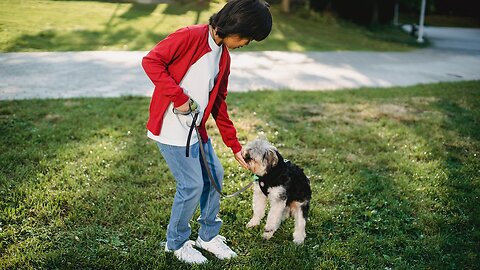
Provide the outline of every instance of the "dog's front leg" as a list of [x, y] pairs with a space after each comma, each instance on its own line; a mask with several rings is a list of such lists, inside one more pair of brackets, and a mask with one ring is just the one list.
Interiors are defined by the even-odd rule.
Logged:
[[267, 240], [271, 238], [276, 230], [277, 230], [281, 223], [284, 212], [286, 206], [286, 202], [285, 191], [283, 188], [280, 187], [276, 188], [271, 188], [269, 191], [270, 206], [270, 210], [268, 214], [265, 228], [263, 236]]
[[246, 224], [247, 228], [254, 227], [259, 225], [261, 220], [264, 216], [265, 215], [266, 201], [267, 198], [263, 193], [260, 188], [258, 183], [256, 182], [253, 187], [254, 191], [253, 196], [253, 216], [249, 222]]

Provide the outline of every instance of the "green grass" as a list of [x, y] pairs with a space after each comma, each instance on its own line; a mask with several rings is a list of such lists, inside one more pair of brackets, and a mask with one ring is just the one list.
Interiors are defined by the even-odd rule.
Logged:
[[[172, 4], [147, 5], [123, 3], [115, 3], [104, 1], [64, 1], [42, 0], [1, 0], [0, 5], [0, 52], [35, 51], [78, 51], [101, 50], [149, 50], [159, 41], [180, 27], [200, 23], [207, 23], [209, 17], [223, 6], [224, 1], [220, 0], [199, 4], [197, 0], [185, 5], [176, 3]], [[396, 28], [387, 28], [372, 30], [313, 13], [299, 12], [292, 15], [281, 14], [276, 6], [272, 6], [274, 24], [273, 31], [268, 39], [259, 43], [255, 42], [241, 50], [281, 50], [285, 51], [340, 50], [403, 51], [419, 48], [414, 38]]]
[[[442, 15], [425, 15], [425, 23], [427, 26], [450, 27], [459, 27], [476, 28], [480, 28], [480, 19], [472, 17], [465, 17]], [[418, 14], [401, 14], [400, 19], [401, 24], [412, 24], [410, 23], [419, 24], [419, 18]]]
[[[228, 99], [231, 117], [236, 124], [242, 144], [260, 135], [272, 141], [285, 157], [302, 166], [311, 180], [313, 195], [305, 245], [295, 246], [292, 242], [293, 221], [287, 220], [269, 242], [261, 238], [262, 228], [249, 230], [244, 227], [251, 215], [251, 191], [242, 193], [239, 197], [222, 201], [220, 216], [225, 221], [221, 232], [240, 256], [232, 261], [223, 262], [209, 256], [210, 262], [200, 269], [478, 269], [480, 249], [480, 176], [480, 81], [468, 82], [435, 84], [401, 88], [347, 90], [338, 92], [314, 92], [270, 91], [230, 94]], [[179, 269], [187, 267], [162, 250], [159, 243], [165, 240], [165, 232], [174, 193], [174, 180], [154, 143], [146, 138], [145, 126], [149, 98], [126, 97], [106, 99], [86, 99], [0, 101], [0, 269]], [[241, 170], [209, 121], [211, 137], [226, 172], [225, 191], [231, 193], [251, 180], [251, 174]], [[196, 222], [192, 222], [194, 240], [198, 229]]]

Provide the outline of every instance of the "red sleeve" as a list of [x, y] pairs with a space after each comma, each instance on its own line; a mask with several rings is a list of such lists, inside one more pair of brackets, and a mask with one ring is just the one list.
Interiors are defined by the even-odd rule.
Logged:
[[242, 150], [242, 147], [238, 140], [236, 134], [236, 130], [232, 122], [229, 117], [227, 110], [227, 105], [225, 101], [227, 96], [227, 89], [229, 72], [229, 68], [227, 65], [227, 70], [225, 75], [219, 87], [219, 91], [212, 109], [212, 116], [214, 117], [217, 126], [224, 142], [227, 147], [231, 148], [233, 153], [237, 153]]
[[142, 65], [146, 73], [155, 86], [155, 91], [160, 91], [162, 95], [168, 97], [173, 102], [175, 107], [181, 106], [190, 98], [184, 93], [182, 89], [171, 76], [168, 70], [168, 66], [180, 56], [183, 55], [188, 48], [189, 32], [188, 28], [183, 28], [171, 34], [166, 38], [157, 44], [142, 60]]

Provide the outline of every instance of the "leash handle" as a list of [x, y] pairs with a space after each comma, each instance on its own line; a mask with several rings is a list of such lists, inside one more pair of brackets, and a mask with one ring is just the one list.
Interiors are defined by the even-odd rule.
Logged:
[[201, 139], [199, 135], [198, 129], [196, 125], [196, 122], [199, 114], [200, 113], [196, 112], [193, 117], [191, 126], [190, 127], [187, 139], [186, 146], [186, 157], [190, 157], [189, 156], [190, 143], [193, 130], [195, 128], [197, 132], [198, 141], [201, 142]]
[[173, 113], [176, 114], [185, 115], [189, 115], [195, 113], [199, 113], [199, 105], [197, 102], [190, 98], [189, 101], [189, 107], [188, 111], [181, 111], [173, 107]]
[[[188, 115], [192, 115], [192, 123], [191, 123], [187, 139], [186, 146], [186, 157], [189, 157], [190, 143], [193, 130], [196, 125], [196, 123], [199, 113], [199, 105], [197, 102], [190, 98], [189, 101], [189, 107], [188, 111], [181, 111], [173, 107], [173, 113], [179, 115], [183, 115], [187, 116]], [[197, 135], [199, 134], [197, 131]], [[200, 136], [199, 139], [200, 141]]]

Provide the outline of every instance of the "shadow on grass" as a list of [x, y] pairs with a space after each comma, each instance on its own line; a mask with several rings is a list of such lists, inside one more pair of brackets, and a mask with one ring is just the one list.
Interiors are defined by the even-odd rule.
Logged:
[[[158, 32], [157, 28], [165, 21], [167, 15], [181, 15], [191, 11], [197, 13], [192, 24], [200, 24], [200, 17], [203, 12], [210, 9], [210, 4], [208, 1], [204, 2], [194, 2], [183, 4], [176, 3], [168, 4], [164, 11], [162, 16], [146, 29], [139, 30], [133, 27], [129, 26], [133, 21], [145, 17], [149, 17], [157, 8], [159, 4], [131, 4], [128, 10], [121, 14], [119, 12], [121, 5], [118, 1], [113, 1], [117, 4], [103, 30], [74, 30], [70, 31], [58, 30], [44, 30], [35, 34], [24, 34], [20, 36], [14, 41], [10, 47], [6, 47], [4, 51], [11, 52], [28, 50], [51, 51], [49, 50], [62, 51], [68, 51], [101, 50], [107, 47], [113, 47], [117, 49], [140, 50], [148, 49], [149, 45], [153, 45], [166, 37], [169, 33]], [[182, 27], [187, 25], [179, 25], [178, 28]]]
[[377, 40], [383, 42], [402, 43], [412, 47], [423, 48], [427, 48], [431, 46], [431, 43], [428, 38], [425, 38], [423, 43], [417, 42], [416, 38], [412, 37], [411, 39], [406, 39], [405, 36], [406, 35], [405, 31], [400, 28], [402, 27], [380, 26], [377, 25], [366, 29], [370, 30], [366, 34], [367, 37], [373, 40]]
[[[143, 39], [138, 39], [141, 33], [137, 30], [132, 28], [126, 28], [124, 29], [97, 31], [83, 30], [71, 32], [63, 32], [51, 30], [46, 30], [34, 35], [21, 35], [11, 47], [6, 48], [6, 51], [20, 51], [28, 49], [47, 51], [55, 47], [57, 51], [94, 50], [99, 50], [106, 47], [122, 44], [128, 45], [131, 50], [140, 50], [153, 39], [162, 39], [166, 37], [149, 31], [144, 32], [142, 35]], [[135, 42], [131, 43], [133, 39]]]
[[[0, 222], [3, 229], [0, 250], [3, 256], [13, 251], [11, 244], [20, 251], [20, 255], [3, 260], [1, 266], [24, 268], [29, 265], [35, 268], [45, 264], [65, 269], [78, 267], [117, 268], [124, 259], [126, 244], [131, 248], [127, 252], [142, 252], [136, 249], [137, 244], [152, 241], [158, 247], [159, 232], [149, 232], [148, 226], [161, 228], [168, 215], [167, 203], [162, 203], [169, 191], [156, 192], [155, 186], [164, 184], [159, 179], [166, 172], [166, 168], [155, 168], [154, 178], [148, 171], [159, 161], [152, 148], [148, 148], [150, 154], [145, 156], [144, 120], [145, 114], [133, 112], [131, 106], [145, 108], [148, 100], [139, 98], [116, 100], [110, 99], [80, 99], [74, 100], [28, 101], [33, 106], [38, 106], [33, 116], [14, 108], [22, 102], [13, 101], [1, 106], [0, 131], [2, 135], [0, 182], [2, 193], [1, 207], [8, 211], [0, 216]], [[147, 209], [157, 208], [159, 217], [136, 215], [136, 222], [126, 225], [124, 216], [139, 211], [129, 207]], [[28, 247], [30, 243], [39, 243], [53, 238], [57, 244], [46, 250]], [[146, 168], [139, 168], [130, 162], [137, 151], [144, 153]], [[114, 224], [132, 228], [135, 232], [134, 239], [124, 239], [124, 231]], [[34, 231], [25, 232], [21, 240], [16, 237], [16, 230], [23, 230], [24, 226], [35, 227]], [[26, 206], [26, 211], [9, 212], [10, 208], [15, 209], [21, 205]], [[150, 257], [145, 260], [146, 265], [159, 257], [150, 252]], [[152, 194], [142, 193], [139, 189], [152, 187]], [[119, 123], [120, 118], [131, 123], [128, 127]], [[84, 256], [87, 251], [92, 253], [92, 261]], [[6, 190], [15, 196], [2, 196]], [[157, 237], [145, 239], [145, 235]], [[110, 166], [117, 168], [107, 171]], [[108, 257], [117, 258], [113, 262]]]
[[[387, 94], [372, 95], [373, 101], [368, 101], [360, 95], [344, 94], [346, 103], [330, 104], [327, 97], [315, 100], [309, 93], [297, 94], [287, 99], [301, 105], [292, 105], [278, 94], [269, 92], [262, 97], [256, 96], [256, 100], [267, 100], [253, 110], [270, 125], [295, 130], [292, 134], [279, 137], [268, 134], [273, 141], [287, 147], [287, 153], [291, 151], [298, 155], [291, 158], [285, 153], [286, 158], [299, 161], [313, 174], [320, 172], [331, 177], [318, 182], [313, 177], [314, 199], [318, 204], [312, 203], [312, 215], [320, 219], [310, 223], [307, 238], [316, 239], [314, 246], [323, 258], [335, 258], [335, 266], [342, 268], [361, 265], [368, 268], [425, 266], [435, 268], [475, 268], [479, 247], [475, 244], [479, 236], [474, 230], [479, 223], [477, 203], [480, 191], [477, 176], [480, 166], [474, 154], [478, 155], [478, 100], [473, 98], [479, 91], [478, 84], [453, 97], [453, 92], [437, 90], [427, 87], [418, 93], [405, 89], [403, 94]], [[414, 99], [428, 100], [428, 108], [418, 109]], [[386, 105], [393, 108], [391, 112], [370, 110]], [[334, 196], [325, 193], [320, 196], [317, 192], [326, 188], [336, 192]], [[450, 104], [463, 103], [469, 99], [469, 109]], [[374, 104], [356, 110], [357, 102]], [[440, 98], [440, 106], [424, 97]], [[332, 267], [326, 259], [319, 265]], [[396, 106], [390, 105], [393, 95], [395, 102]], [[453, 150], [448, 144], [458, 145]]]
[[[277, 145], [284, 156], [303, 167], [311, 179], [314, 192], [310, 218], [307, 224], [307, 238], [303, 247], [292, 244], [293, 221], [287, 220], [269, 242], [261, 238], [263, 228], [246, 229], [245, 224], [251, 214], [251, 193], [245, 193], [236, 199], [222, 201], [221, 213], [224, 224], [222, 231], [240, 256], [232, 261], [218, 261], [209, 255], [210, 263], [199, 269], [302, 269], [363, 268], [368, 269], [403, 268], [474, 268], [478, 257], [478, 208], [479, 184], [475, 177], [480, 162], [471, 155], [480, 151], [475, 131], [478, 124], [478, 101], [472, 98], [478, 94], [478, 83], [464, 83], [466, 90], [445, 84], [416, 89], [398, 89], [362, 90], [333, 93], [264, 92], [228, 95], [230, 108], [235, 108], [234, 121], [258, 119], [247, 131], [238, 129], [241, 140], [250, 140], [260, 133]], [[144, 122], [147, 116], [148, 98], [120, 98], [116, 99], [86, 99], [0, 102], [1, 153], [0, 166], [2, 205], [6, 210], [0, 215], [3, 231], [0, 248], [3, 263], [8, 267], [87, 268], [187, 268], [170, 255], [164, 253], [158, 243], [163, 240], [173, 194], [174, 181], [155, 146], [145, 138]], [[230, 151], [222, 148], [218, 133], [212, 129], [210, 134], [218, 144], [217, 151], [227, 172], [235, 172], [236, 165], [229, 165]], [[197, 224], [192, 221], [192, 238], [196, 238]]]
[[166, 37], [153, 32], [156, 27], [163, 22], [164, 16], [154, 25], [149, 30], [140, 31], [129, 26], [121, 27], [121, 25], [129, 20], [134, 20], [144, 16], [149, 16], [157, 7], [157, 5], [152, 5], [132, 4], [128, 10], [122, 14], [118, 14], [121, 5], [117, 4], [103, 30], [74, 30], [70, 31], [46, 30], [40, 32], [36, 34], [24, 34], [18, 37], [16, 41], [9, 47], [4, 50], [9, 52], [27, 50], [32, 50], [48, 51], [53, 48], [58, 51], [97, 50], [101, 49], [105, 47], [122, 45], [123, 49], [128, 48], [135, 50], [143, 49], [151, 40], [156, 39], [160, 40]]
[[[435, 225], [434, 229], [439, 230], [444, 235], [444, 239], [438, 243], [438, 247], [441, 251], [442, 255], [434, 266], [439, 267], [458, 268], [461, 264], [461, 268], [476, 269], [475, 261], [478, 261], [480, 252], [479, 239], [480, 234], [473, 229], [480, 224], [480, 214], [478, 206], [480, 191], [480, 181], [478, 177], [480, 170], [479, 155], [480, 131], [480, 114], [478, 110], [480, 103], [479, 99], [459, 96], [439, 99], [433, 106], [445, 115], [443, 123], [445, 134], [443, 142], [437, 142], [435, 146], [443, 158], [442, 167], [446, 175], [442, 177], [440, 183], [443, 188], [435, 195], [435, 199], [443, 206], [437, 210], [440, 214], [440, 218], [434, 219]], [[433, 138], [428, 133], [422, 132], [418, 134], [429, 140]], [[473, 91], [464, 89], [464, 93], [468, 91], [473, 96], [478, 95], [478, 88]], [[451, 139], [452, 135], [459, 139]]]
[[155, 10], [158, 6], [156, 5], [149, 4], [151, 5], [138, 4], [134, 3], [136, 4], [132, 4], [128, 10], [120, 16], [118, 17], [125, 20], [133, 20], [137, 19], [141, 17], [147, 17], [151, 15]]

